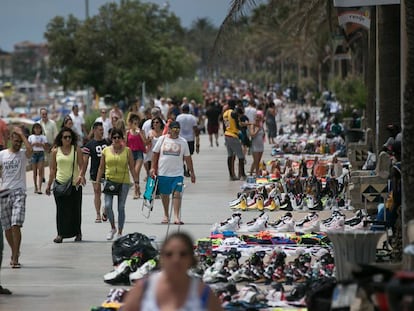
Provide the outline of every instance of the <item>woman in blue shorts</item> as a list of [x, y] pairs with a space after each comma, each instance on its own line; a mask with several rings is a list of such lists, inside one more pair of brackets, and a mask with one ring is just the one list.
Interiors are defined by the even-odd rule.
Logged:
[[43, 135], [41, 126], [39, 123], [35, 123], [32, 128], [31, 134], [28, 139], [28, 140], [31, 145], [33, 149], [31, 160], [33, 175], [34, 184], [35, 188], [34, 193], [42, 194], [42, 187], [44, 167], [44, 149], [47, 143], [47, 139], [45, 135]]

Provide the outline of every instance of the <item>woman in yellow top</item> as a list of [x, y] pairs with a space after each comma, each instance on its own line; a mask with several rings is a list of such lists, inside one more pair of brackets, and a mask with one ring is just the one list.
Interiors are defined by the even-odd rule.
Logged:
[[[118, 237], [122, 236], [122, 233], [125, 221], [125, 204], [130, 186], [130, 171], [134, 179], [134, 183], [138, 183], [138, 177], [134, 168], [134, 159], [131, 150], [125, 146], [124, 139], [124, 133], [121, 129], [113, 128], [111, 134], [112, 145], [103, 149], [96, 180], [100, 180], [105, 173], [105, 178], [110, 181], [122, 184], [120, 192], [118, 195]], [[107, 240], [112, 240], [117, 231], [116, 229], [114, 215], [112, 207], [113, 203], [113, 195], [104, 193], [105, 212], [111, 224], [111, 229], [107, 236]]]
[[55, 243], [62, 243], [63, 238], [68, 238], [75, 237], [75, 241], [82, 241], [82, 236], [81, 229], [82, 185], [86, 184], [83, 168], [83, 158], [81, 150], [77, 144], [78, 136], [71, 128], [63, 127], [55, 138], [54, 147], [51, 154], [50, 173], [48, 184], [46, 190], [47, 195], [51, 195], [51, 187], [54, 180], [61, 184], [67, 182], [72, 177], [72, 190], [69, 196], [58, 197], [54, 194], [57, 212], [57, 236], [54, 240]]

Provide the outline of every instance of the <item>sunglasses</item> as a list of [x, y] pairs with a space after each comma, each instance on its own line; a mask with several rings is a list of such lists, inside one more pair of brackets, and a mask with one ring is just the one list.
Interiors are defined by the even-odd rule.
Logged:
[[181, 129], [178, 127], [174, 127], [170, 129], [174, 131], [178, 131]]
[[157, 121], [154, 121], [153, 124], [159, 124], [161, 122]]
[[66, 135], [61, 138], [65, 139], [69, 140], [67, 139], [72, 139], [72, 136], [68, 135]]
[[170, 258], [174, 256], [174, 255], [178, 255], [178, 257], [182, 258], [186, 257], [190, 255], [190, 253], [186, 251], [181, 251], [177, 252], [171, 251], [166, 251], [168, 252], [163, 252], [163, 256], [167, 258]]
[[119, 136], [113, 136], [112, 139], [116, 140], [119, 139], [123, 139]]
[[21, 140], [14, 140], [13, 142], [16, 143], [21, 144], [24, 142]]

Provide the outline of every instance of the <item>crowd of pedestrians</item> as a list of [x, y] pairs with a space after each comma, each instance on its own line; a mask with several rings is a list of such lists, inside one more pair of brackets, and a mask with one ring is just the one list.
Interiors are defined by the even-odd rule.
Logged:
[[[61, 244], [64, 239], [73, 238], [77, 241], [82, 241], [82, 188], [86, 183], [86, 173], [89, 167], [89, 180], [93, 186], [96, 217], [95, 222], [99, 223], [109, 220], [110, 230], [105, 239], [111, 240], [122, 235], [126, 218], [125, 205], [130, 188], [133, 188], [133, 198], [138, 200], [143, 190], [143, 182], [150, 176], [159, 178], [158, 189], [164, 209], [164, 216], [160, 223], [184, 224], [180, 211], [184, 178], [188, 176], [193, 184], [197, 181], [191, 155], [220, 146], [219, 138], [221, 134], [227, 150], [227, 164], [230, 181], [247, 179], [246, 168], [247, 156], [253, 157], [247, 173], [260, 176], [264, 143], [277, 144], [276, 136], [284, 130], [277, 124], [285, 101], [279, 91], [271, 89], [261, 93], [254, 85], [223, 83], [205, 87], [202, 104], [185, 97], [180, 100], [158, 97], [146, 109], [140, 109], [139, 103], [135, 100], [125, 120], [123, 112], [115, 102], [111, 110], [101, 109], [90, 131], [86, 127], [85, 121], [77, 105], [73, 105], [71, 113], [64, 117], [59, 131], [54, 121], [48, 118], [47, 108], [40, 109], [41, 121], [34, 125], [29, 140], [18, 128], [10, 134], [11, 147], [0, 152], [0, 163], [3, 167], [2, 198], [13, 198], [17, 201], [10, 207], [6, 207], [6, 200], [2, 200], [1, 223], [12, 252], [11, 265], [16, 268], [20, 267], [19, 260], [21, 235], [19, 229], [23, 223], [26, 191], [25, 176], [26, 158], [30, 158], [33, 169], [34, 192], [41, 195], [44, 181], [44, 164], [48, 162], [50, 173], [46, 181], [46, 195], [53, 194], [56, 207], [56, 222], [57, 234], [53, 241]], [[59, 196], [54, 190], [55, 186], [64, 184], [71, 180], [69, 196]], [[307, 128], [309, 124], [306, 113], [299, 112], [295, 126]], [[335, 135], [340, 135], [341, 127], [336, 118], [321, 126], [330, 127]], [[209, 135], [209, 146], [200, 146], [200, 136], [203, 132]], [[0, 146], [7, 146], [8, 135], [1, 129]], [[113, 197], [117, 197], [117, 214], [113, 208]], [[7, 208], [18, 208], [18, 212], [6, 213]], [[25, 153], [20, 152], [22, 141], [25, 145]], [[111, 192], [108, 185], [112, 185], [117, 191]], [[22, 173], [12, 175], [9, 170]], [[20, 162], [14, 162], [18, 153]], [[7, 176], [12, 176], [12, 180], [8, 181]], [[140, 173], [143, 165], [145, 172]], [[12, 154], [13, 160], [7, 160]]]

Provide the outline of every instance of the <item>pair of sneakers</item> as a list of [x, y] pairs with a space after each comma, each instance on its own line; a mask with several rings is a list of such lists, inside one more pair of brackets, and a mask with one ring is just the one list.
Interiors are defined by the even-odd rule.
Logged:
[[116, 237], [117, 239], [121, 237], [123, 235], [119, 233], [118, 234], [116, 229], [115, 229], [111, 229], [108, 233], [106, 237], [106, 238], [108, 241], [113, 239], [116, 233]]

